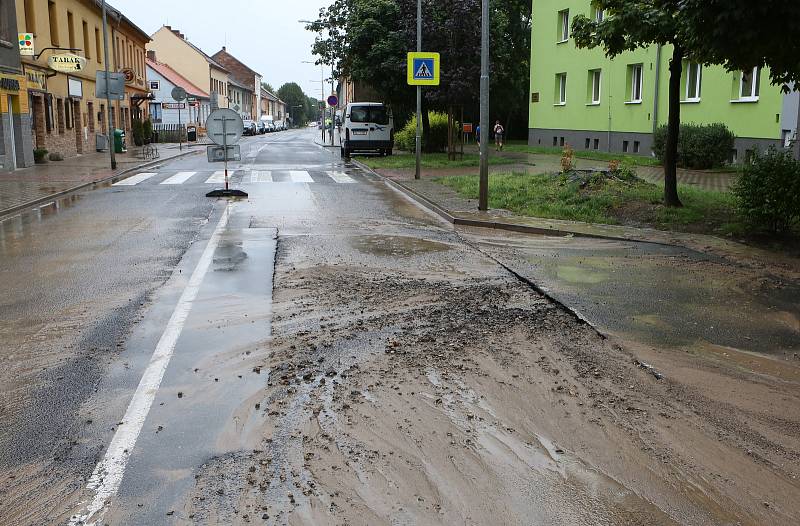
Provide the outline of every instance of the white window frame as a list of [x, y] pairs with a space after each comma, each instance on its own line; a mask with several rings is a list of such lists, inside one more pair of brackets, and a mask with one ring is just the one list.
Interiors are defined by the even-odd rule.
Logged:
[[[643, 87], [643, 64], [630, 64], [631, 72], [630, 99], [628, 102], [634, 104], [642, 103]], [[638, 83], [637, 80], [637, 71], [638, 73]], [[636, 95], [638, 90], [638, 96]]]
[[[592, 81], [591, 90], [591, 100], [587, 105], [591, 106], [600, 105], [601, 101], [602, 93], [602, 69], [596, 69], [591, 71], [591, 77]], [[597, 96], [595, 99], [595, 92]]]
[[601, 22], [605, 19], [605, 10], [601, 8], [595, 8], [594, 18], [596, 22], [600, 23]]
[[567, 72], [557, 74], [559, 84], [558, 95], [558, 101], [553, 105], [558, 106], [562, 106], [566, 105], [567, 99]]
[[[760, 78], [761, 68], [757, 66], [750, 72], [741, 71], [740, 75], [739, 84], [739, 101], [751, 102], [755, 102], [759, 100], [760, 92]], [[747, 73], [752, 75], [751, 87], [749, 95], [744, 93], [744, 80]]]
[[558, 12], [559, 20], [559, 39], [556, 43], [563, 43], [568, 41], [570, 36], [569, 19], [569, 9], [565, 9]]
[[[687, 65], [687, 75], [686, 79], [685, 102], [698, 102], [701, 100], [702, 84], [702, 65], [689, 62]], [[692, 76], [692, 68], [696, 66], [695, 75], [695, 94], [690, 93], [690, 80]]]
[[151, 80], [150, 79], [149, 84], [150, 91], [160, 91], [160, 80]]

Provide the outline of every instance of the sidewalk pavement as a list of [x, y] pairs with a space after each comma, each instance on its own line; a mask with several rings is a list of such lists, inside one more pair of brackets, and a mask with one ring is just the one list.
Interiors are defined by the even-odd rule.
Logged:
[[324, 142], [322, 141], [321, 130], [316, 130], [316, 135], [314, 141], [316, 145], [329, 148], [339, 148], [341, 145], [340, 135], [338, 130], [334, 130], [334, 137], [333, 144], [331, 144], [330, 136], [326, 131], [325, 140]]
[[64, 161], [49, 161], [45, 164], [39, 164], [12, 172], [0, 172], [0, 217], [26, 208], [64, 194], [105, 180], [122, 176], [128, 173], [164, 162], [171, 159], [192, 154], [202, 150], [194, 146], [188, 147], [184, 143], [182, 151], [177, 144], [158, 144], [159, 158], [148, 160], [139, 158], [140, 147], [130, 148], [126, 154], [116, 154], [117, 170], [112, 171], [110, 167], [110, 156], [108, 152], [95, 152], [65, 159]]
[[784, 254], [757, 248], [714, 236], [625, 226], [596, 224], [574, 221], [518, 216], [507, 210], [493, 210], [479, 212], [477, 200], [464, 198], [454, 190], [431, 180], [431, 176], [438, 175], [429, 171], [421, 180], [414, 180], [412, 172], [410, 177], [401, 170], [372, 170], [356, 160], [361, 168], [382, 178], [403, 193], [456, 226], [476, 227], [551, 236], [566, 236], [638, 242], [680, 247], [726, 258], [739, 264], [760, 268], [768, 268], [774, 275], [796, 280], [800, 279], [800, 259]]

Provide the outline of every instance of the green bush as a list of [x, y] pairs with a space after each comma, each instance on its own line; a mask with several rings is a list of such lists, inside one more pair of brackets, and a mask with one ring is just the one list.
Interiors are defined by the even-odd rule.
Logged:
[[[686, 168], [699, 169], [708, 169], [721, 166], [729, 159], [731, 151], [734, 147], [735, 136], [724, 124], [720, 123], [706, 125], [690, 124], [681, 124], [678, 143], [678, 166]], [[654, 136], [653, 150], [659, 160], [663, 163], [666, 146], [667, 126], [663, 125], [658, 128]]]
[[[446, 151], [448, 134], [447, 132], [448, 122], [448, 115], [445, 113], [433, 112], [429, 112], [430, 130], [429, 136], [423, 138], [423, 147], [425, 151], [434, 152], [441, 152]], [[409, 151], [415, 151], [416, 145], [416, 116], [414, 114], [403, 128], [395, 133], [395, 146], [399, 149]]]
[[63, 161], [64, 159], [63, 155], [58, 152], [54, 152], [49, 154], [48, 158], [52, 161]]
[[782, 233], [791, 229], [800, 219], [800, 161], [795, 160], [789, 151], [778, 150], [773, 146], [765, 153], [755, 152], [751, 163], [745, 166], [733, 189], [734, 194], [737, 198], [739, 211], [742, 217], [754, 226], [775, 233]]
[[146, 143], [151, 142], [153, 135], [153, 129], [152, 122], [149, 118], [143, 121], [143, 138]]
[[48, 150], [39, 148], [33, 150], [34, 160], [36, 164], [42, 164], [47, 162], [47, 158]]
[[141, 119], [136, 118], [132, 120], [131, 125], [132, 132], [134, 144], [137, 146], [143, 146], [145, 143], [144, 127]]

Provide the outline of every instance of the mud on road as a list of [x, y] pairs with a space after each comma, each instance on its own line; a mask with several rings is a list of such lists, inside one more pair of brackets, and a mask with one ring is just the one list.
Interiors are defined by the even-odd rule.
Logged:
[[[630, 524], [795, 524], [800, 522], [798, 371], [751, 376], [719, 363], [692, 364], [692, 357], [677, 356], [662, 376], [636, 362], [650, 351], [616, 344], [522, 282], [447, 230], [401, 230], [392, 235], [279, 236], [275, 279], [273, 337], [253, 373], [269, 375], [267, 385], [255, 409], [264, 418], [263, 443], [254, 451], [212, 460], [196, 476], [196, 486], [177, 521], [189, 523], [280, 524]], [[678, 373], [692, 369], [687, 381]]]

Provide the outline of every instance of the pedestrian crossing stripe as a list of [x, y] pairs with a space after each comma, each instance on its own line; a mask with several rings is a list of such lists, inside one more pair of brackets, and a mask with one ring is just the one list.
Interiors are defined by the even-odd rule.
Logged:
[[138, 184], [157, 175], [157, 172], [143, 172], [115, 183], [111, 186], [133, 186]]
[[325, 173], [332, 179], [337, 183], [355, 183], [356, 181], [343, 172], [338, 172], [330, 171]]
[[225, 182], [225, 171], [215, 171], [211, 177], [206, 180], [206, 184], [221, 184]]
[[184, 183], [198, 172], [180, 172], [160, 183], [160, 184], [165, 185], [176, 185]]
[[302, 183], [313, 183], [314, 181], [313, 179], [307, 171], [289, 171], [291, 182]]
[[270, 183], [274, 182], [271, 171], [251, 171], [250, 178], [249, 182], [254, 183]]

